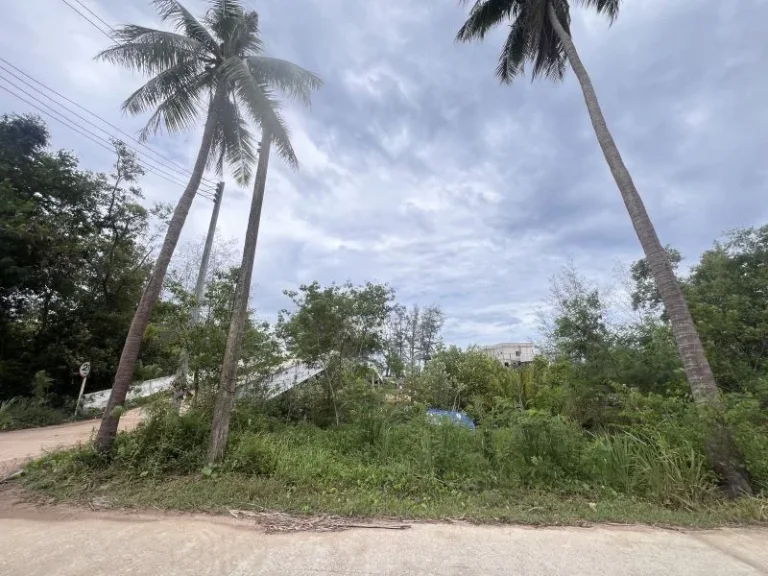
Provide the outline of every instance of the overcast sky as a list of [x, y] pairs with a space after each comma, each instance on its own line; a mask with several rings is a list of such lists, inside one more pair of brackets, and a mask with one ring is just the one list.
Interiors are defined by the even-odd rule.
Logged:
[[[457, 45], [452, 41], [468, 10], [455, 0], [289, 0], [245, 1], [246, 7], [259, 11], [267, 53], [291, 60], [319, 74], [326, 81], [308, 110], [289, 105], [285, 110], [301, 167], [297, 173], [272, 155], [250, 303], [267, 319], [288, 303], [281, 291], [309, 281], [389, 282], [404, 303], [439, 304], [446, 314], [445, 340], [462, 344], [536, 339], [536, 311], [546, 302], [550, 278], [571, 257], [584, 275], [599, 283], [608, 282], [617, 265], [641, 258], [639, 245], [592, 131], [577, 82], [570, 71], [562, 84], [522, 79], [512, 86], [498, 86], [493, 73], [505, 30], [490, 35], [483, 44]], [[724, 231], [768, 221], [768, 75], [768, 39], [761, 24], [768, 19], [766, 0], [626, 0], [615, 25], [574, 7], [573, 37], [595, 85], [610, 126], [662, 239], [693, 260]], [[0, 53], [5, 59], [130, 133], [136, 133], [146, 118], [123, 118], [118, 106], [143, 78], [92, 59], [109, 41], [61, 0], [6, 1], [0, 26]], [[162, 27], [148, 0], [81, 0], [110, 25], [137, 23]], [[50, 120], [54, 147], [74, 150], [85, 168], [107, 171], [114, 159], [106, 150]], [[219, 224], [224, 237], [243, 240], [251, 189], [238, 190], [229, 177]], [[156, 136], [149, 144], [191, 168], [201, 134]], [[204, 236], [212, 203], [196, 199], [182, 239], [188, 241]], [[175, 202], [182, 189], [149, 174], [142, 183], [149, 201]], [[0, 89], [0, 112], [27, 112], [30, 108]], [[205, 2], [186, 2], [195, 14], [203, 14]]]

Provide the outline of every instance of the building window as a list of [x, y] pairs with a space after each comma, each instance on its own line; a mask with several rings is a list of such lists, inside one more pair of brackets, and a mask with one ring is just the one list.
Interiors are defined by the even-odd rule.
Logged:
[[521, 351], [519, 350], [518, 349], [515, 353], [516, 357], [520, 357], [521, 355]]

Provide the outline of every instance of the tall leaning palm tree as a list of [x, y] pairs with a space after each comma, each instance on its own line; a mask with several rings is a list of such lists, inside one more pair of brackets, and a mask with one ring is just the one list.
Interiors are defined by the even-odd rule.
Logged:
[[267, 175], [271, 145], [273, 141], [280, 147], [280, 142], [274, 139], [275, 132], [286, 130], [279, 115], [277, 102], [272, 96], [275, 91], [309, 105], [311, 92], [322, 85], [321, 80], [314, 74], [289, 62], [261, 56], [251, 56], [244, 59], [251, 79], [243, 78], [242, 84], [262, 93], [271, 103], [275, 111], [274, 120], [261, 121], [262, 137], [242, 260], [236, 292], [232, 319], [230, 325], [214, 411], [208, 461], [213, 462], [222, 457], [226, 446], [231, 413], [234, 404], [237, 374], [248, 311], [249, 296]]
[[96, 57], [152, 77], [147, 83], [129, 96], [123, 105], [123, 110], [132, 115], [154, 110], [141, 135], [144, 140], [164, 126], [169, 133], [192, 128], [204, 112], [205, 118], [202, 140], [190, 179], [174, 211], [154, 267], [131, 324], [121, 356], [110, 397], [96, 440], [97, 449], [104, 451], [111, 449], [120, 419], [117, 407], [122, 406], [134, 374], [142, 340], [153, 308], [158, 299], [169, 263], [206, 167], [215, 167], [221, 173], [225, 164], [233, 165], [235, 177], [243, 184], [249, 180], [255, 156], [247, 126], [246, 114], [258, 122], [273, 126], [273, 138], [280, 152], [291, 164], [297, 163], [286, 132], [271, 103], [262, 92], [254, 90], [246, 58], [260, 55], [262, 47], [258, 34], [258, 16], [253, 12], [245, 12], [239, 2], [232, 0], [212, 0], [203, 20], [198, 20], [177, 0], [153, 0], [154, 5], [163, 21], [173, 26], [171, 31], [128, 25], [115, 32], [115, 44]]
[[[751, 492], [742, 458], [722, 420], [723, 404], [712, 372], [683, 294], [674, 274], [673, 269], [627, 168], [608, 128], [590, 78], [578, 54], [570, 32], [570, 4], [568, 0], [476, 0], [466, 21], [457, 34], [457, 41], [482, 40], [488, 31], [504, 23], [509, 24], [509, 31], [495, 72], [501, 83], [509, 83], [524, 73], [525, 64], [530, 64], [532, 78], [543, 76], [552, 80], [562, 80], [569, 62], [579, 82], [596, 136], [623, 200], [650, 267], [668, 316], [695, 402], [707, 412], [715, 415], [707, 443], [707, 451], [713, 466], [722, 479], [727, 492], [734, 496]], [[613, 21], [618, 15], [620, 0], [572, 0], [576, 4], [594, 9]]]

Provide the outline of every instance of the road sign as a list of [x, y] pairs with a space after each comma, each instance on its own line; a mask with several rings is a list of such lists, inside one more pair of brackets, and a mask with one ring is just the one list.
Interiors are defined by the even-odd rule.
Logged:
[[90, 372], [91, 366], [90, 362], [84, 362], [79, 369], [79, 373], [82, 378], [81, 386], [75, 408], [75, 417], [77, 414], [84, 391], [87, 378]]

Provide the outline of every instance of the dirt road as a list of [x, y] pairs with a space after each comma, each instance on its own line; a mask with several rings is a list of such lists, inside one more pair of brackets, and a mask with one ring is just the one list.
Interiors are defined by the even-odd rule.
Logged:
[[355, 529], [339, 532], [304, 532], [267, 534], [251, 521], [222, 517], [170, 514], [131, 514], [112, 511], [98, 512], [72, 508], [37, 508], [17, 504], [4, 506], [0, 504], [0, 574], [19, 576], [256, 576], [260, 575], [483, 576], [578, 576], [623, 575], [708, 576], [712, 575], [753, 576], [768, 574], [768, 531], [755, 529], [685, 532], [636, 527], [542, 528], [426, 523], [413, 525], [409, 530]]
[[[18, 468], [24, 461], [41, 455], [46, 451], [72, 446], [88, 441], [98, 427], [100, 420], [88, 420], [63, 425], [29, 429], [0, 433], [0, 479], [4, 478]], [[134, 427], [140, 420], [140, 411], [136, 409], [128, 412], [120, 418], [120, 429], [125, 430]]]

